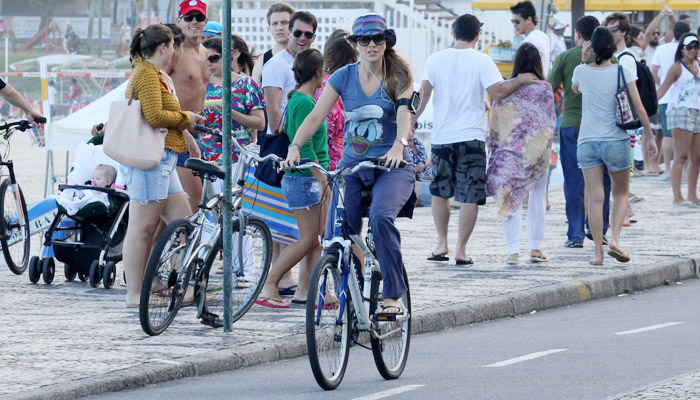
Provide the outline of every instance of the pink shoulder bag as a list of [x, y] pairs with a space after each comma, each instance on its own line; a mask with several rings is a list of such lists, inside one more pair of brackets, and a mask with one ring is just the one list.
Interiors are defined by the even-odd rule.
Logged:
[[168, 129], [164, 128], [155, 128], [146, 121], [143, 114], [140, 100], [134, 100], [133, 95], [137, 80], [134, 80], [129, 100], [113, 101], [110, 107], [108, 122], [106, 126], [103, 148], [105, 154], [122, 165], [142, 169], [152, 169], [159, 165], [164, 153], [165, 139]]

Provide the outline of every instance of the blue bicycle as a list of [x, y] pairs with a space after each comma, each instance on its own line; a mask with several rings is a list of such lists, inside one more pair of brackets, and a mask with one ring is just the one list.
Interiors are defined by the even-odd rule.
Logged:
[[[375, 250], [372, 232], [369, 226], [364, 241], [346, 222], [343, 200], [345, 192], [344, 176], [353, 174], [363, 168], [388, 170], [378, 158], [361, 162], [354, 166], [329, 172], [318, 163], [303, 160], [300, 165], [285, 169], [300, 170], [314, 167], [327, 176], [329, 182], [335, 182], [339, 195], [333, 218], [334, 231], [331, 238], [323, 241], [324, 256], [318, 261], [311, 275], [306, 307], [306, 331], [309, 359], [314, 376], [318, 384], [326, 390], [335, 390], [343, 378], [347, 364], [350, 345], [355, 344], [368, 349], [359, 336], [361, 332], [369, 332], [369, 340], [375, 363], [382, 377], [388, 380], [399, 378], [405, 367], [409, 351], [411, 328], [411, 305], [405, 268], [403, 274], [407, 289], [400, 300], [404, 310], [402, 314], [389, 316], [375, 315], [375, 311], [380, 307], [382, 291], [382, 277]], [[371, 202], [371, 189], [362, 192], [363, 206], [367, 215]], [[353, 253], [353, 244], [364, 257], [364, 264]]]

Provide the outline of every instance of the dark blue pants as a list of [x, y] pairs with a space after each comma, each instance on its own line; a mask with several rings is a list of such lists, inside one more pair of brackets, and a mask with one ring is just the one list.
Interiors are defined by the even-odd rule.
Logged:
[[[361, 233], [363, 211], [361, 194], [364, 188], [371, 188], [372, 198], [369, 216], [369, 223], [372, 230], [377, 256], [380, 266], [383, 279], [383, 287], [382, 298], [399, 299], [407, 288], [403, 278], [403, 264], [401, 250], [400, 234], [394, 223], [399, 212], [410, 196], [414, 189], [415, 171], [411, 164], [405, 167], [393, 169], [389, 171], [363, 169], [352, 175], [344, 176], [346, 185], [344, 203], [347, 222], [355, 233]], [[325, 234], [327, 240], [333, 235], [333, 219], [338, 196], [335, 189], [328, 212]]]
[[[568, 221], [568, 230], [567, 234], [568, 240], [575, 242], [583, 242], [585, 237], [584, 226], [588, 225], [585, 215], [584, 198], [584, 194], [585, 184], [582, 172], [578, 165], [577, 154], [577, 144], [579, 133], [579, 127], [574, 128], [561, 128], [560, 133], [560, 156], [564, 180], [564, 190], [566, 205], [566, 214]], [[603, 206], [603, 235], [607, 231], [609, 223], [609, 203], [611, 187], [611, 182], [607, 169], [604, 169], [604, 184], [605, 198]]]

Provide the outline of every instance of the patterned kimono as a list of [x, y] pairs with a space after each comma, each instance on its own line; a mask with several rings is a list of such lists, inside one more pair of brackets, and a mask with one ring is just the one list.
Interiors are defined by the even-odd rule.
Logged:
[[499, 216], [505, 219], [520, 208], [526, 195], [544, 175], [548, 172], [552, 140], [556, 124], [556, 119], [553, 90], [545, 80], [540, 82], [521, 87], [515, 92], [503, 100], [494, 102], [489, 118], [489, 141], [490, 156], [487, 174], [487, 188], [489, 195], [494, 197], [499, 209]]

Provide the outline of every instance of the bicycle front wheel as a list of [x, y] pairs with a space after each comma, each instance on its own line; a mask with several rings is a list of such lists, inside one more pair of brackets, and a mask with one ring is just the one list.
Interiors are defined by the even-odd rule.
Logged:
[[[250, 216], [246, 218], [244, 235], [240, 236], [240, 220], [234, 220], [232, 226], [233, 235], [232, 246], [232, 282], [232, 312], [231, 323], [235, 322], [243, 316], [252, 306], [260, 293], [265, 282], [270, 268], [272, 251], [272, 238], [269, 228], [263, 220], [256, 217]], [[221, 237], [206, 261], [206, 264], [210, 270], [206, 293], [207, 309], [211, 312], [218, 315], [222, 321], [224, 317], [223, 262], [214, 263], [223, 241]], [[215, 266], [215, 271], [211, 271], [211, 266]]]
[[183, 278], [177, 275], [182, 271], [190, 272], [187, 268], [181, 269], [194, 228], [190, 221], [183, 218], [172, 222], [168, 225], [159, 237], [149, 259], [142, 286], [139, 310], [139, 317], [142, 328], [148, 335], [155, 336], [166, 330], [176, 316], [186, 292], [189, 280], [189, 276]]
[[352, 326], [349, 322], [350, 306], [350, 296], [346, 299], [344, 309], [341, 317], [339, 303], [340, 294], [342, 290], [340, 272], [338, 268], [338, 258], [334, 255], [324, 255], [316, 265], [311, 275], [306, 308], [306, 329], [307, 345], [310, 363], [313, 374], [318, 384], [325, 390], [334, 390], [341, 383], [347, 366]]
[[[26, 270], [30, 251], [30, 226], [28, 218], [26, 203], [22, 191], [17, 184], [17, 192], [13, 192], [9, 178], [5, 179], [0, 186], [0, 244], [5, 261], [11, 271], [15, 274], [20, 275]], [[20, 225], [20, 219], [24, 220], [24, 225]]]
[[[410, 346], [411, 324], [411, 306], [409, 286], [406, 272], [404, 267], [403, 275], [406, 286], [406, 290], [400, 300], [405, 307], [405, 316], [397, 316], [395, 321], [373, 322], [375, 328], [371, 333], [371, 347], [376, 367], [383, 378], [389, 380], [399, 378], [405, 367]], [[381, 274], [373, 274], [371, 282], [370, 303], [370, 315], [374, 314], [381, 299]]]

